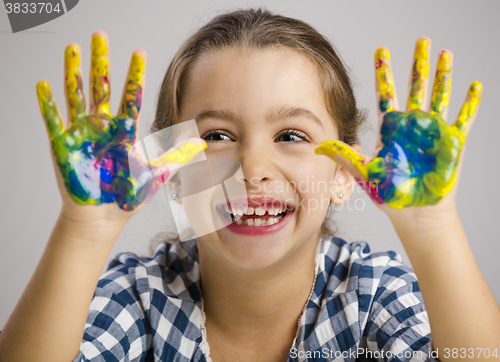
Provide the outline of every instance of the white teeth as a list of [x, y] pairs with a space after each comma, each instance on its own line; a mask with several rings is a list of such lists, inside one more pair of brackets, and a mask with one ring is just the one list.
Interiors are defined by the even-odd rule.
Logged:
[[254, 213], [254, 208], [250, 207], [249, 206], [245, 212], [244, 211], [245, 215], [253, 215]]
[[287, 209], [285, 208], [282, 208], [278, 209], [272, 209], [268, 210], [269, 215], [277, 215], [284, 212]]
[[235, 220], [234, 221], [233, 223], [237, 225], [242, 225], [260, 227], [260, 226], [273, 225], [281, 221], [284, 217], [282, 216], [279, 216], [275, 217], [271, 217], [267, 219], [259, 219], [255, 218], [255, 219], [250, 218], [244, 220], [240, 218]]
[[[224, 207], [225, 211], [233, 215], [233, 223], [237, 225], [252, 226], [257, 227], [269, 225], [273, 225], [281, 221], [284, 217], [284, 215], [279, 215], [286, 212], [287, 208], [285, 205], [281, 208], [271, 208], [267, 210], [262, 207], [253, 208], [255, 207], [249, 207], [243, 204], [232, 204], [229, 208], [227, 204]], [[266, 214], [270, 215], [275, 215], [275, 217], [269, 217], [265, 219], [255, 218], [249, 218], [244, 220], [239, 216], [246, 215], [254, 215], [262, 216]]]
[[266, 212], [266, 210], [262, 208], [258, 207], [260, 208], [256, 208], [255, 210], [255, 214], [259, 216], [261, 216], [265, 214]]
[[236, 216], [239, 215], [251, 215], [256, 214], [254, 215], [262, 216], [266, 214], [266, 212], [270, 215], [278, 215], [286, 211], [286, 207], [284, 207], [277, 209], [272, 208], [268, 210], [264, 208], [260, 207], [256, 208], [250, 207], [246, 207], [242, 204], [232, 204], [231, 209], [226, 205], [224, 205], [224, 208], [227, 213], [231, 213]]

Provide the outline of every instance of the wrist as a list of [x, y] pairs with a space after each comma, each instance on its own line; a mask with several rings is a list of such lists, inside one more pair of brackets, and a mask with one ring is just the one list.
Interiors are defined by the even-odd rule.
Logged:
[[436, 257], [441, 258], [444, 253], [454, 248], [460, 247], [464, 250], [469, 248], [467, 240], [459, 217], [456, 211], [450, 210], [446, 212], [427, 213], [419, 212], [410, 216], [391, 218], [394, 227], [412, 264], [418, 263], [417, 259], [421, 259], [428, 263], [431, 259]]
[[74, 243], [83, 245], [112, 246], [128, 221], [129, 217], [113, 218], [108, 217], [98, 210], [95, 210], [101, 206], [88, 205], [83, 207], [93, 208], [90, 213], [70, 212], [63, 206], [60, 213], [53, 232], [61, 236], [59, 239]]
[[421, 207], [411, 207], [399, 210], [395, 210], [388, 213], [388, 215], [396, 231], [401, 230], [425, 232], [435, 232], [442, 231], [448, 227], [460, 221], [455, 204], [449, 205], [445, 208], [438, 204], [438, 205], [425, 206]]

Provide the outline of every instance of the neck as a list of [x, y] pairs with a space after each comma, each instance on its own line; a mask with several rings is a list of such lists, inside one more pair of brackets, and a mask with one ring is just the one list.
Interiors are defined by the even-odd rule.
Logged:
[[204, 308], [207, 321], [207, 331], [217, 330], [231, 338], [241, 338], [279, 333], [287, 335], [293, 339], [297, 330], [297, 323], [313, 286], [316, 247], [319, 240], [319, 231], [298, 249], [284, 260], [262, 269], [246, 269], [230, 264], [214, 255], [202, 242], [198, 244]]

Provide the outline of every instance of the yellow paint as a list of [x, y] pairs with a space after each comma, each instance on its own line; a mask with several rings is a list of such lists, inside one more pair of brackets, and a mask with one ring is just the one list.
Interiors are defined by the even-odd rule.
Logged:
[[145, 67], [145, 58], [138, 54], [134, 53], [131, 60], [127, 82], [125, 86], [126, 90], [122, 106], [122, 113], [127, 114], [135, 119], [140, 110], [140, 101], [142, 98], [142, 84], [144, 75]]
[[176, 150], [165, 155], [158, 160], [153, 160], [148, 163], [154, 167], [159, 167], [165, 164], [178, 163], [186, 164], [192, 160], [198, 153], [207, 148], [206, 142], [203, 142], [201, 146], [197, 144], [192, 142], [188, 142], [180, 147]]
[[38, 100], [42, 115], [46, 123], [47, 128], [51, 139], [64, 131], [64, 124], [61, 117], [57, 106], [53, 98], [50, 86], [48, 81], [40, 81], [36, 87]]
[[77, 118], [85, 115], [85, 100], [83, 91], [82, 78], [80, 70], [80, 64], [81, 60], [79, 46], [73, 45], [65, 49], [65, 68], [66, 88], [68, 99], [69, 109], [72, 121], [77, 119]]
[[428, 38], [420, 38], [416, 44], [414, 55], [414, 61], [410, 91], [407, 108], [408, 110], [421, 109], [425, 99], [425, 86], [429, 76], [429, 45], [430, 43]]
[[389, 112], [394, 110], [395, 106], [395, 90], [394, 83], [390, 66], [390, 54], [388, 49], [384, 48], [379, 48], [375, 53], [375, 62], [377, 82], [380, 100], [379, 107], [382, 112]]
[[351, 163], [360, 173], [365, 181], [368, 177], [368, 167], [364, 163], [364, 158], [351, 148], [345, 145], [338, 141], [323, 141], [315, 150], [315, 154], [323, 154], [335, 160], [338, 164], [338, 160], [334, 159], [334, 156], [338, 154], [339, 155]]
[[92, 56], [91, 61], [91, 85], [93, 93], [94, 108], [94, 112], [103, 114], [110, 115], [109, 104], [110, 91], [109, 76], [109, 70], [108, 47], [105, 39], [101, 35], [95, 34], [92, 36], [91, 49]]
[[145, 68], [145, 58], [136, 53], [134, 53], [132, 59], [130, 66], [130, 69], [128, 79], [129, 81], [141, 84], [143, 79], [143, 76]]
[[481, 83], [476, 81], [471, 84], [469, 89], [466, 101], [462, 107], [457, 120], [454, 125], [462, 132], [465, 132], [465, 136], [468, 133], [467, 126], [470, 120], [472, 119], [476, 112], [482, 97], [483, 87]]
[[[456, 171], [458, 167], [460, 152], [466, 139], [458, 127], [449, 126], [438, 115], [434, 116], [419, 110], [405, 112], [393, 112], [385, 114], [381, 134], [384, 146], [373, 160], [366, 162], [364, 157], [347, 145], [339, 141], [325, 141], [320, 144], [314, 153], [326, 155], [345, 168], [355, 177], [374, 200], [379, 203], [385, 203], [390, 207], [399, 209], [410, 206], [436, 205], [453, 187], [457, 176]], [[477, 106], [480, 87], [472, 86], [467, 111], [473, 112], [473, 108]]]
[[418, 180], [416, 178], [412, 178], [407, 180], [403, 183], [393, 188], [395, 194], [391, 200], [386, 201], [387, 205], [393, 208], [401, 209], [407, 206], [412, 205], [415, 199], [415, 195], [413, 191]]
[[436, 72], [431, 101], [431, 114], [443, 116], [445, 110], [449, 105], [449, 100], [451, 89], [452, 58], [450, 53], [446, 51], [442, 51], [439, 58]]

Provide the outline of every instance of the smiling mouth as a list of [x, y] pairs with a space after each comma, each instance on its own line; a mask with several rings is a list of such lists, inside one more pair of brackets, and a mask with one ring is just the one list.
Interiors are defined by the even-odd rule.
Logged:
[[272, 207], [252, 207], [244, 205], [233, 204], [232, 209], [225, 204], [221, 211], [224, 217], [233, 224], [238, 226], [255, 227], [271, 226], [276, 224], [283, 220], [287, 213], [293, 212], [293, 208], [288, 208], [284, 206], [276, 208]]

